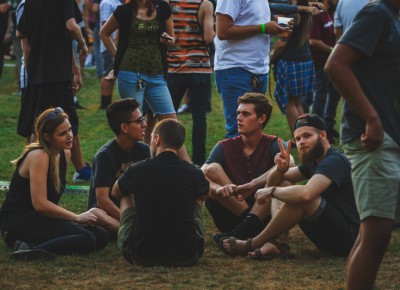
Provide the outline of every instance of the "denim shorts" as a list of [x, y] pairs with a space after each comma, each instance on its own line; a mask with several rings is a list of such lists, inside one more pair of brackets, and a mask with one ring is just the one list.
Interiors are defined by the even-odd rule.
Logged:
[[368, 151], [363, 147], [359, 138], [356, 138], [342, 146], [352, 166], [352, 178], [357, 208], [359, 212], [361, 220], [371, 216], [390, 219], [394, 220], [396, 208], [400, 194], [400, 146], [385, 132], [383, 141], [374, 151]]
[[[141, 110], [143, 110], [143, 101], [145, 100], [155, 116], [156, 115], [175, 114], [174, 108], [170, 93], [163, 75], [151, 75], [130, 71], [119, 71], [117, 78], [117, 86], [121, 98], [133, 98], [139, 102]], [[141, 79], [141, 88], [138, 84]]]

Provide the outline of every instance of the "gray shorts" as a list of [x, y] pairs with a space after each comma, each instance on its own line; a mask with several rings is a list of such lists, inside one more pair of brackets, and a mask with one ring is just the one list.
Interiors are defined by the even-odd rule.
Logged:
[[346, 154], [352, 165], [352, 178], [357, 208], [359, 212], [361, 220], [371, 216], [394, 220], [396, 209], [400, 194], [400, 146], [385, 132], [382, 144], [372, 151], [366, 151], [362, 145], [360, 139], [356, 138], [349, 142], [343, 145]]

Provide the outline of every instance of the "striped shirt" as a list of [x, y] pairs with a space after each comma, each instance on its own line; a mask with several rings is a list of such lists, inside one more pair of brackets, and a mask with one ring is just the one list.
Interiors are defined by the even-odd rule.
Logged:
[[175, 47], [169, 48], [167, 57], [168, 63], [168, 73], [210, 73], [212, 72], [208, 47], [205, 43], [202, 29], [198, 21], [198, 10], [203, 0], [170, 0], [169, 3], [173, 14], [174, 28], [176, 39]]

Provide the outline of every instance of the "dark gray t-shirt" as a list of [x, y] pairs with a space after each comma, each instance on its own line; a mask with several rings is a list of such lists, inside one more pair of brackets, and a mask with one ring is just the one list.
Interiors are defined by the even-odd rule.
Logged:
[[127, 152], [123, 151], [114, 138], [113, 140], [103, 145], [94, 156], [92, 164], [92, 175], [89, 194], [88, 205], [88, 209], [95, 207], [97, 207], [97, 202], [95, 189], [99, 187], [109, 187], [110, 191], [109, 198], [119, 207], [119, 201], [111, 196], [111, 190], [117, 179], [121, 177], [125, 170], [132, 164], [150, 157], [150, 151], [148, 146], [141, 142], [135, 142], [131, 151]]
[[[354, 19], [353, 23], [340, 40], [339, 43], [352, 47], [362, 53], [362, 57], [353, 66], [354, 72], [365, 94], [379, 115], [385, 132], [388, 133], [395, 142], [400, 145], [400, 25], [399, 10], [390, 5], [387, 0], [382, 0], [378, 1], [374, 1], [366, 5]], [[365, 130], [365, 123], [357, 113], [346, 103], [343, 110], [341, 143], [344, 144], [361, 135]]]

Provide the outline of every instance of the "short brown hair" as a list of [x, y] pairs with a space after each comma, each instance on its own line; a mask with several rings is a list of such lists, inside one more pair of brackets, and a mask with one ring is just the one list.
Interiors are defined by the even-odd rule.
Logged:
[[131, 98], [124, 99], [120, 99], [113, 102], [107, 107], [106, 111], [106, 115], [109, 126], [112, 131], [118, 136], [121, 132], [121, 124], [128, 122], [131, 115], [135, 110], [139, 108], [139, 103], [135, 100]]
[[178, 151], [181, 148], [185, 141], [186, 133], [184, 126], [176, 119], [166, 118], [168, 119], [164, 119], [157, 123], [153, 131], [153, 135], [158, 134], [162, 141], [164, 147], [174, 149]]
[[265, 127], [269, 121], [272, 113], [272, 109], [273, 107], [269, 101], [266, 97], [266, 96], [260, 93], [248, 92], [249, 93], [245, 93], [242, 97], [241, 95], [238, 100], [238, 104], [254, 104], [257, 117], [261, 117], [264, 113], [266, 116], [266, 120], [263, 124], [263, 128], [266, 128]]

